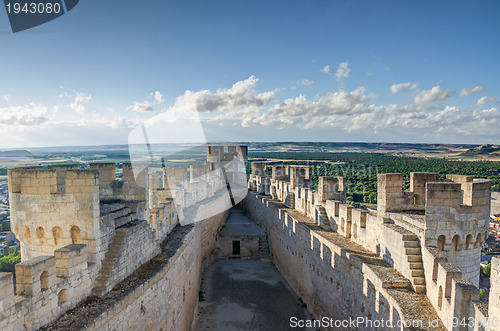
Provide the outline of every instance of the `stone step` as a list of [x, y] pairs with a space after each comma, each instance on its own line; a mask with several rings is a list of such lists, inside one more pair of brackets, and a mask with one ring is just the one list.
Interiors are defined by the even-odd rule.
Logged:
[[268, 255], [269, 251], [270, 250], [265, 249], [261, 249], [258, 251], [262, 254], [263, 253], [267, 253]]
[[115, 236], [120, 237], [124, 237], [128, 235], [128, 232], [124, 230], [115, 230]]
[[115, 237], [117, 236], [113, 237], [111, 243], [117, 245], [122, 245], [124, 240], [124, 237]]
[[106, 289], [104, 288], [98, 287], [94, 287], [92, 290], [92, 295], [99, 297], [101, 297], [105, 295], [106, 291]]
[[421, 255], [407, 255], [408, 262], [422, 262], [422, 259]]
[[114, 267], [115, 266], [115, 262], [111, 261], [109, 261], [103, 260], [101, 268], [103, 269], [101, 270], [107, 270], [111, 271]]
[[420, 244], [419, 241], [404, 241], [404, 247], [407, 248], [420, 248]]
[[115, 219], [115, 228], [121, 227], [122, 226], [132, 221], [137, 215], [135, 214], [128, 214], [120, 217], [116, 218]]
[[104, 270], [100, 270], [98, 273], [98, 276], [103, 278], [107, 279], [111, 277], [111, 271]]
[[[418, 238], [417, 235], [410, 233], [404, 233], [403, 236], [403, 240], [406, 241], [410, 241], [417, 240], [418, 242]], [[410, 231], [405, 231], [408, 232]]]
[[421, 255], [421, 249], [419, 248], [405, 248], [406, 254], [407, 255]]
[[108, 248], [108, 252], [114, 254], [114, 255], [118, 255], [120, 253], [122, 246], [123, 245], [110, 244]]
[[271, 263], [273, 262], [271, 258], [261, 258], [261, 261], [265, 263]]
[[107, 286], [107, 279], [99, 277], [98, 277], [95, 282], [95, 283], [94, 287], [101, 288], [106, 288]]
[[411, 270], [419, 269], [423, 269], [423, 263], [421, 262], [410, 262], [409, 265]]
[[113, 214], [113, 216], [117, 217], [130, 213], [130, 208], [126, 207], [124, 204], [120, 203], [115, 203], [117, 204], [107, 204], [101, 205], [101, 216], [105, 216]]
[[424, 285], [415, 285], [415, 292], [418, 294], [425, 294], [426, 292], [426, 286]]
[[416, 285], [424, 285], [425, 283], [425, 278], [423, 277], [415, 277], [412, 279], [412, 283]]
[[420, 270], [416, 269], [414, 270], [410, 270], [410, 273], [412, 277], [422, 277], [424, 276], [424, 272], [421, 268]]
[[118, 257], [113, 256], [109, 256], [109, 254], [107, 254], [107, 255], [103, 261], [111, 263], [114, 265], [115, 265], [118, 260]]

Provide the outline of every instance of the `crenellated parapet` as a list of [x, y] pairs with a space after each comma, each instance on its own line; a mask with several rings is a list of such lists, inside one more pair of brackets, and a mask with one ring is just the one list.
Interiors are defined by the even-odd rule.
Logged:
[[241, 155], [243, 159], [248, 159], [248, 146], [242, 145], [208, 145], [207, 148], [207, 162], [210, 163], [215, 162], [213, 163], [222, 162], [229, 162], [233, 160], [236, 156]]
[[[0, 273], [0, 329], [5, 330], [36, 330], [56, 318], [67, 310], [72, 308], [79, 302], [89, 295], [92, 289], [91, 275], [96, 265], [89, 265], [87, 259], [87, 245], [69, 245], [56, 250], [52, 256], [41, 256], [19, 263], [15, 266], [16, 272], [16, 283], [17, 293], [14, 293], [14, 283], [12, 273]], [[17, 318], [9, 318], [13, 316]]]
[[[8, 170], [9, 198], [13, 231], [21, 242], [22, 262], [16, 265], [16, 275], [17, 293], [14, 293], [14, 280], [11, 273], [0, 273], [0, 330], [35, 330], [47, 324], [91, 295], [102, 297], [161, 251], [160, 245], [180, 221], [179, 215], [184, 215], [185, 223], [193, 223], [222, 213], [231, 207], [231, 198], [237, 203], [246, 195], [246, 175], [245, 171], [247, 150], [245, 146], [229, 146], [228, 151], [218, 154], [219, 159], [201, 166], [191, 166], [189, 171], [185, 168], [165, 168], [159, 172], [149, 174], [148, 165], [123, 162], [122, 176], [118, 179], [115, 163], [90, 163], [87, 169], [80, 169], [76, 164], [18, 168]], [[236, 162], [230, 159], [238, 154]]]
[[[270, 195], [272, 199], [281, 201], [286, 208], [294, 209], [326, 230], [330, 230], [377, 254], [408, 280], [413, 291], [418, 294], [426, 294], [442, 321], [472, 317], [485, 318], [484, 304], [479, 303], [479, 265], [482, 247], [488, 235], [488, 225], [490, 209], [491, 181], [483, 179], [476, 179], [470, 176], [448, 175], [445, 182], [440, 182], [437, 173], [410, 173], [410, 190], [403, 190], [404, 179], [402, 174], [378, 174], [378, 208], [358, 208], [345, 203], [346, 183], [344, 178], [319, 177], [318, 191], [311, 190], [307, 185], [308, 171], [299, 166], [272, 166], [273, 172], [269, 193], [258, 183], [264, 183], [264, 177], [253, 173], [249, 180], [249, 186], [261, 194]], [[489, 300], [490, 311], [497, 311], [500, 300]], [[500, 274], [500, 267], [496, 261], [493, 266], [497, 266], [492, 281]], [[498, 296], [500, 286], [492, 285], [492, 294]]]
[[377, 206], [378, 212], [380, 216], [387, 212], [414, 211], [424, 211], [426, 203], [426, 184], [429, 182], [436, 182], [440, 179], [437, 173], [410, 173], [410, 191], [403, 191], [403, 176], [399, 173], [378, 174], [378, 179], [377, 194], [378, 192]]

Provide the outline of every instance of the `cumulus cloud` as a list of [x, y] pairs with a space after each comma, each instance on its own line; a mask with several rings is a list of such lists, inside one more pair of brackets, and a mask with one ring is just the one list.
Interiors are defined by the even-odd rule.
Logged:
[[425, 106], [430, 103], [436, 101], [441, 100], [439, 101], [444, 101], [451, 97], [453, 93], [451, 90], [442, 88], [438, 86], [434, 86], [431, 90], [423, 90], [416, 94], [414, 98], [414, 103], [418, 106]]
[[173, 106], [168, 109], [171, 111], [196, 111], [202, 113], [222, 112], [227, 111], [233, 112], [251, 109], [258, 109], [267, 106], [270, 101], [274, 99], [274, 91], [259, 93], [256, 90], [256, 86], [259, 80], [255, 76], [251, 76], [246, 80], [237, 82], [229, 89], [219, 89], [214, 92], [207, 90], [195, 92], [188, 90], [181, 96], [176, 98]]
[[477, 100], [476, 104], [478, 107], [482, 107], [487, 103], [494, 103], [497, 98], [498, 97], [493, 97], [483, 96]]
[[8, 95], [3, 95], [2, 98], [4, 101], [9, 102], [10, 98], [10, 96]]
[[129, 110], [131, 110], [135, 112], [145, 113], [149, 113], [153, 111], [153, 108], [151, 104], [147, 101], [141, 103], [139, 102], [135, 102], [130, 106], [126, 108]]
[[32, 103], [22, 106], [15, 106], [4, 108], [0, 108], [0, 126], [11, 126], [17, 128], [22, 127], [39, 125], [47, 121], [49, 116], [48, 111], [46, 107], [39, 104]]
[[165, 100], [163, 96], [160, 92], [161, 91], [156, 91], [150, 94], [152, 95], [150, 96], [154, 96], [153, 97], [157, 103], [161, 103], [165, 102]]
[[412, 84], [409, 82], [405, 82], [407, 83], [394, 84], [390, 86], [390, 92], [393, 94], [395, 94], [399, 92], [406, 92], [410, 90], [417, 90], [418, 88], [416, 84]]
[[369, 96], [365, 94], [365, 89], [361, 87], [351, 92], [346, 92], [342, 90], [332, 93], [328, 93], [318, 97], [316, 101], [312, 100], [308, 100], [305, 96], [301, 95], [295, 98], [286, 99], [270, 108], [267, 112], [261, 113], [258, 117], [252, 116], [247, 116], [242, 119], [242, 126], [249, 126], [257, 124], [266, 125], [275, 125], [281, 127], [293, 125], [303, 128], [308, 127], [313, 127], [323, 121], [327, 118], [344, 115], [349, 115], [366, 111], [367, 109], [367, 103]]
[[[362, 87], [352, 90], [335, 90], [313, 97], [298, 93], [291, 98], [276, 99], [277, 90], [261, 91], [257, 89], [259, 81], [254, 75], [237, 83], [228, 88], [214, 90], [186, 91], [175, 99], [172, 106], [164, 109], [159, 115], [171, 118], [182, 118], [185, 113], [188, 117], [194, 110], [204, 126], [238, 138], [245, 132], [240, 127], [256, 127], [252, 130], [257, 136], [269, 130], [281, 130], [299, 134], [299, 129], [304, 134], [320, 132], [373, 137], [414, 137], [421, 139], [449, 141], [454, 136], [478, 141], [486, 137], [495, 137], [496, 128], [500, 125], [500, 111], [494, 105], [496, 97], [482, 97], [468, 106], [457, 106], [452, 104], [453, 90], [435, 86], [423, 91], [411, 83], [395, 84], [389, 87], [391, 94], [413, 90], [413, 101], [406, 104], [377, 104], [378, 98]], [[0, 132], [30, 132], [34, 137], [41, 132], [56, 132], [51, 130], [65, 130], [63, 134], [70, 136], [73, 132], [100, 132], [111, 137], [114, 132], [126, 133], [129, 129], [145, 120], [144, 113], [152, 113], [154, 105], [164, 98], [159, 92], [150, 94], [149, 101], [132, 103], [127, 109], [139, 113], [132, 116], [115, 111], [94, 112], [82, 110], [76, 106], [71, 108], [54, 105], [47, 106], [35, 103], [25, 105], [0, 108]], [[91, 96], [69, 93], [75, 104], [85, 107]], [[347, 63], [340, 76], [345, 80], [349, 75]], [[297, 86], [308, 86], [311, 80], [296, 81]], [[83, 112], [82, 116], [75, 118], [73, 110]]]
[[314, 81], [306, 79], [304, 79], [301, 81], [302, 85], [307, 86], [309, 86], [313, 84], [314, 82]]
[[481, 86], [477, 86], [468, 90], [467, 88], [462, 88], [459, 94], [459, 96], [460, 98], [469, 96], [476, 93], [481, 93], [485, 92], [485, 88]]
[[325, 73], [330, 73], [330, 67], [331, 66], [327, 65], [325, 66], [320, 70]]
[[91, 95], [86, 95], [82, 92], [76, 92], [76, 94], [73, 101], [69, 106], [70, 108], [76, 112], [76, 113], [81, 114], [85, 113], [86, 107], [85, 109], [85, 104], [86, 104], [92, 99]]
[[348, 61], [345, 61], [340, 63], [335, 74], [337, 81], [341, 83], [344, 79], [348, 77], [351, 70], [350, 69], [348, 63]]

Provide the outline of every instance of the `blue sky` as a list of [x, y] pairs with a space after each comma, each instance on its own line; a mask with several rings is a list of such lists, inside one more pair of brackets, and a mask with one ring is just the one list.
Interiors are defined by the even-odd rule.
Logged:
[[159, 115], [182, 114], [186, 109], [199, 112], [207, 139], [238, 141], [367, 141], [465, 143], [499, 143], [500, 49], [500, 3], [496, 1], [154, 1], [82, 0], [74, 10], [51, 22], [30, 30], [12, 35], [5, 10], [0, 11], [0, 148], [64, 145], [124, 144], [131, 130], [146, 119]]

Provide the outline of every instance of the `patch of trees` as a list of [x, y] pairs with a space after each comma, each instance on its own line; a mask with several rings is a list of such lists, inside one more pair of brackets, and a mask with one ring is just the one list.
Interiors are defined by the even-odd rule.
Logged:
[[17, 252], [15, 248], [10, 248], [9, 250], [9, 254], [6, 256], [1, 256], [0, 259], [0, 272], [14, 272], [15, 268], [15, 264], [21, 262], [21, 255], [19, 251], [18, 250]]

